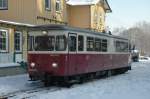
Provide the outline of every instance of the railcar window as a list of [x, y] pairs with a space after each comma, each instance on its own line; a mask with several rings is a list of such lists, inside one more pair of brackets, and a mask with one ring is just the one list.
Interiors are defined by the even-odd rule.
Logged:
[[94, 38], [92, 37], [87, 37], [87, 51], [94, 51], [95, 50], [94, 47]]
[[36, 51], [53, 51], [54, 49], [54, 36], [39, 36], [35, 37], [35, 43], [34, 47]]
[[101, 48], [102, 52], [107, 52], [107, 48], [108, 44], [107, 46], [107, 41], [108, 40], [104, 39], [102, 41], [102, 50]]
[[84, 37], [80, 35], [78, 37], [78, 51], [83, 51], [84, 49]]
[[125, 42], [124, 45], [124, 51], [127, 52], [129, 51], [129, 46], [127, 42]]
[[119, 52], [128, 52], [128, 43], [127, 42], [117, 41], [116, 41], [115, 45], [116, 43], [116, 51]]
[[48, 44], [50, 45], [48, 45], [50, 49], [49, 50], [49, 51], [53, 51], [55, 46], [55, 37], [53, 36], [49, 36], [49, 43]]
[[56, 36], [56, 51], [65, 51], [66, 49], [66, 39], [65, 35], [58, 35], [60, 36]]
[[101, 39], [95, 38], [95, 51], [101, 51]]
[[69, 39], [69, 51], [76, 51], [76, 36], [70, 36]]
[[34, 49], [34, 36], [29, 36], [28, 39], [28, 49], [29, 51], [33, 51]]

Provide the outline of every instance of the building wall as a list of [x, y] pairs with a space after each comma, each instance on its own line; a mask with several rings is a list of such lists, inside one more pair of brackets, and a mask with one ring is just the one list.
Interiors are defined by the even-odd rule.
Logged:
[[0, 20], [13, 21], [15, 22], [26, 23], [30, 24], [35, 23], [35, 17], [34, 19], [36, 8], [35, 10], [36, 6], [36, 0], [8, 0], [8, 10], [0, 10]]
[[22, 45], [23, 49], [22, 48], [23, 52], [23, 61], [27, 62], [27, 49], [28, 51], [27, 44], [27, 40], [28, 36], [26, 35], [28, 35], [27, 30], [24, 30], [22, 31], [23, 35], [23, 47]]
[[16, 58], [15, 54], [16, 55], [14, 48], [15, 50], [14, 44], [15, 40], [14, 42], [14, 35], [15, 31], [19, 31], [22, 32], [22, 39], [23, 37], [22, 42], [23, 40], [22, 45], [22, 52], [20, 54], [22, 59], [20, 60], [27, 61], [27, 30], [23, 28], [19, 29], [21, 28], [19, 26], [18, 29], [14, 29], [16, 28], [14, 27], [11, 25], [12, 26], [6, 25], [2, 25], [1, 27], [0, 25], [0, 29], [3, 30], [7, 30], [8, 34], [8, 50], [5, 52], [1, 52], [0, 50], [0, 64], [3, 63], [11, 63], [15, 62], [15, 56]]
[[[52, 0], [51, 5], [51, 10], [49, 11], [48, 12], [45, 8], [45, 0], [8, 0], [8, 10], [0, 10], [0, 20], [14, 21], [15, 22], [31, 24], [36, 24], [40, 25], [43, 24], [64, 24], [64, 22], [69, 22], [69, 25], [74, 27], [85, 28], [89, 28], [96, 29], [100, 31], [104, 30], [105, 26], [105, 12], [102, 5], [98, 4], [97, 5], [85, 6], [67, 6], [65, 0], [61, 0], [61, 4], [62, 10], [58, 12], [56, 12], [56, 7], [55, 9], [56, 4], [56, 0]], [[1, 27], [8, 30], [9, 32], [9, 36], [8, 34], [9, 40], [9, 51], [6, 53], [0, 53], [2, 57], [3, 55], [5, 58], [0, 57], [0, 61], [6, 62], [8, 61], [13, 62], [14, 60], [14, 36], [15, 28], [11, 27], [10, 27], [6, 25], [5, 27]], [[24, 30], [19, 30], [23, 32], [23, 58], [26, 62], [27, 58], [27, 30], [23, 29]]]
[[[61, 4], [62, 10], [58, 12], [55, 11], [56, 1], [57, 0], [52, 0], [51, 5], [51, 10], [49, 11], [45, 9], [45, 0], [8, 0], [8, 10], [0, 10], [0, 20], [4, 20], [16, 22], [22, 23], [33, 24], [39, 24], [37, 25], [45, 24], [56, 23], [60, 23], [59, 21], [65, 22], [67, 21], [66, 16], [67, 18], [66, 13], [66, 5], [65, 0], [61, 0]], [[36, 19], [38, 18], [36, 17], [42, 17], [40, 18]], [[54, 21], [49, 21], [52, 20]]]
[[61, 0], [61, 11], [56, 11], [56, 0], [51, 0], [51, 10], [46, 10], [44, 4], [45, 6], [45, 2], [44, 1], [46, 0], [37, 0], [36, 3], [37, 1], [36, 5], [37, 3], [36, 8], [37, 6], [36, 10], [37, 8], [36, 15], [37, 17], [41, 17], [42, 18], [38, 18], [36, 22], [38, 23], [36, 24], [51, 24], [49, 23], [54, 24], [60, 24], [61, 21], [63, 25], [64, 22], [67, 22], [67, 17], [66, 4], [65, 0]]
[[68, 13], [68, 17], [69, 25], [74, 27], [87, 28], [96, 30], [102, 32], [104, 29], [105, 31], [105, 13], [106, 15], [104, 8], [101, 4], [97, 3], [99, 4], [87, 6], [86, 5], [78, 6], [68, 6], [67, 9]]
[[[63, 23], [67, 22], [67, 18], [66, 5], [65, 0], [61, 0], [61, 11], [58, 12], [57, 13], [55, 8], [56, 4], [56, 0], [52, 0], [51, 5], [51, 10], [49, 11], [48, 12], [45, 8], [45, 0], [8, 0], [8, 10], [0, 10], [0, 20], [10, 21], [22, 23], [33, 24], [37, 25], [48, 24], [65, 24]], [[0, 28], [6, 30], [8, 30], [8, 52], [3, 52], [5, 53], [0, 52], [0, 64], [3, 63], [11, 63], [16, 62], [16, 57], [21, 57], [23, 61], [27, 61], [27, 29], [21, 27], [21, 30], [20, 27], [21, 26], [16, 26], [5, 24], [0, 24]], [[22, 53], [16, 53], [14, 50], [14, 33], [15, 31], [19, 31], [22, 32], [23, 38], [22, 49]], [[38, 18], [40, 19], [36, 18], [38, 17], [45, 18], [43, 19]], [[16, 29], [16, 27], [19, 27], [19, 28]], [[53, 21], [50, 21], [51, 20]]]
[[67, 7], [68, 11], [67, 9], [68, 13], [68, 15], [69, 25], [74, 27], [85, 28], [90, 28], [90, 16], [91, 18], [90, 11], [90, 6], [69, 6]]
[[92, 5], [91, 8], [91, 28], [94, 29], [95, 29], [101, 32], [104, 30], [105, 30], [105, 13], [106, 15], [104, 8], [101, 4], [96, 4], [98, 5]]
[[4, 63], [13, 62], [13, 54], [14, 50], [12, 46], [13, 46], [13, 43], [11, 43], [15, 41], [14, 40], [12, 36], [13, 36], [13, 30], [11, 28], [1, 27], [0, 28], [0, 29], [5, 30], [9, 31], [8, 32], [7, 36], [8, 34], [8, 48], [7, 52], [0, 52], [0, 63]]

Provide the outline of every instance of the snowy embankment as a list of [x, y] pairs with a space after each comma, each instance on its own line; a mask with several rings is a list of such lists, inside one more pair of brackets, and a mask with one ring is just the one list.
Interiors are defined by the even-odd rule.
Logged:
[[[17, 99], [16, 98], [20, 99], [26, 97], [33, 99], [150, 99], [150, 61], [139, 61], [141, 62], [133, 63], [132, 66], [132, 70], [124, 74], [107, 78], [103, 79], [96, 80], [86, 83], [80, 85], [76, 84], [72, 86], [74, 87], [68, 89], [66, 88], [61, 88], [61, 90], [57, 90], [52, 92], [51, 91], [39, 92], [30, 94], [30, 96], [29, 97], [27, 93], [25, 97], [25, 95], [19, 94], [16, 96], [11, 98]], [[36, 87], [39, 85], [41, 85], [41, 83], [37, 82], [33, 83], [28, 81], [28, 77], [25, 75], [21, 75], [23, 76], [6, 77], [0, 78], [0, 95], [8, 93], [14, 91], [25, 89], [31, 89]]]

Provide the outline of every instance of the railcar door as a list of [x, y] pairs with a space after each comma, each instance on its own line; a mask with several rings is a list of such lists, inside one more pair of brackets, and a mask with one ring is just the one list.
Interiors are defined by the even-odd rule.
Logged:
[[69, 75], [73, 75], [77, 73], [77, 34], [75, 33], [69, 33], [68, 36], [68, 71]]

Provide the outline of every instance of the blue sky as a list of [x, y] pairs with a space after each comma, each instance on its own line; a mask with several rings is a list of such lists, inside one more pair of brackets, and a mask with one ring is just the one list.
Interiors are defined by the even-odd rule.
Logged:
[[113, 12], [106, 15], [106, 22], [107, 26], [108, 26], [112, 29], [118, 27], [123, 27], [128, 28], [134, 25], [138, 22], [145, 21], [150, 22], [150, 0], [108, 0], [109, 4], [112, 9]]

